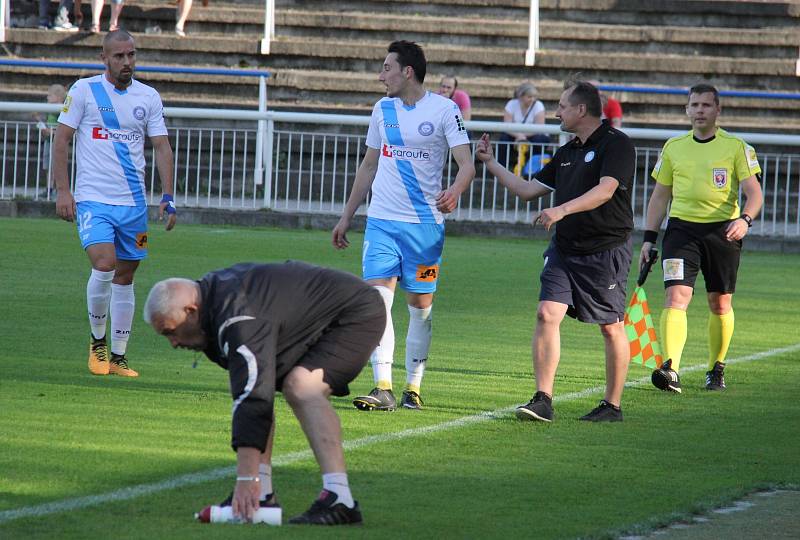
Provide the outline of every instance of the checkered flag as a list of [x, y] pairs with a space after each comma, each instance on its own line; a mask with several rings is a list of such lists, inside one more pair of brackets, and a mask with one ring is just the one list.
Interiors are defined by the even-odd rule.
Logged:
[[655, 249], [650, 249], [649, 260], [643, 264], [633, 294], [631, 301], [625, 312], [624, 324], [630, 346], [630, 352], [631, 362], [636, 363], [651, 369], [660, 368], [663, 362], [663, 358], [650, 311], [645, 291], [642, 287], [653, 264], [657, 259], [659, 252]]

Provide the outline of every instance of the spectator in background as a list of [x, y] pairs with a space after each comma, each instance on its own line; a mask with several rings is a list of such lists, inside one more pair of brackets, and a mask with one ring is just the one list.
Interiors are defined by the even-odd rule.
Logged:
[[[37, 122], [37, 127], [43, 140], [41, 162], [41, 168], [45, 173], [47, 184], [47, 189], [40, 195], [49, 199], [52, 195], [52, 179], [50, 174], [51, 148], [51, 139], [58, 122], [58, 115], [55, 111], [46, 115], [39, 113], [34, 113], [34, 118]], [[54, 84], [49, 87], [46, 99], [48, 104], [60, 104], [64, 102], [66, 97], [66, 91], [65, 87], [59, 84]]]
[[175, 34], [180, 37], [185, 37], [186, 35], [184, 28], [187, 19], [191, 10], [192, 4], [192, 0], [179, 0], [176, 9], [176, 17]]
[[471, 101], [469, 96], [465, 91], [458, 89], [458, 83], [457, 78], [453, 75], [446, 75], [441, 80], [438, 93], [441, 95], [450, 99], [457, 104], [461, 112], [462, 118], [466, 121], [471, 120]]
[[[519, 85], [515, 91], [514, 98], [507, 102], [504, 111], [503, 121], [508, 123], [545, 124], [545, 108], [542, 102], [537, 99], [538, 91], [533, 83], [526, 81]], [[522, 143], [526, 142], [542, 144], [550, 143], [549, 137], [544, 134], [529, 134], [516, 132], [518, 133], [502, 133], [499, 141], [506, 144], [500, 146], [498, 153], [498, 159], [505, 167], [509, 166], [513, 155], [511, 143]]]
[[50, 29], [63, 32], [77, 32], [78, 28], [69, 21], [69, 12], [72, 8], [73, 0], [60, 0], [56, 18], [51, 26], [49, 12], [50, 0], [39, 0], [39, 23], [38, 27], [41, 29]]
[[[100, 20], [104, 4], [104, 0], [92, 0], [91, 4], [92, 12], [92, 18], [91, 33], [100, 33]], [[109, 31], [113, 31], [119, 29], [119, 17], [123, 8], [124, 0], [110, 0], [111, 7]]]
[[623, 110], [619, 101], [610, 96], [601, 89], [600, 88], [600, 82], [596, 80], [588, 81], [599, 90], [602, 106], [602, 119], [607, 119], [610, 125], [616, 129], [620, 129], [622, 125]]

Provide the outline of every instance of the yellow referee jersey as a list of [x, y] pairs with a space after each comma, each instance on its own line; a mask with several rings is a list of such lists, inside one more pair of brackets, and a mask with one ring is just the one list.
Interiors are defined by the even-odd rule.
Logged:
[[661, 184], [672, 187], [672, 203], [669, 215], [686, 221], [702, 223], [718, 222], [737, 218], [740, 213], [738, 202], [739, 182], [761, 172], [755, 150], [741, 139], [719, 128], [714, 138], [705, 142], [696, 142], [692, 132], [668, 140], [663, 147], [661, 155], [652, 172], [652, 177]]

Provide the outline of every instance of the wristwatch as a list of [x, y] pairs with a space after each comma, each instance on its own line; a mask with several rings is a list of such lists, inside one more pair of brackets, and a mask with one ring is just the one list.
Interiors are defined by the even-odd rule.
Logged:
[[747, 224], [749, 228], [753, 226], [753, 221], [751, 217], [747, 214], [743, 213], [738, 218], [744, 220]]

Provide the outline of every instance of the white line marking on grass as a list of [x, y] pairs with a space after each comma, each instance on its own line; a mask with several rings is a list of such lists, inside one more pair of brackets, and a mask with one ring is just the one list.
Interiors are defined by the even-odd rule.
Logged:
[[[127, 500], [164, 491], [230, 477], [235, 474], [235, 466], [230, 466], [196, 473], [186, 474], [159, 482], [128, 487], [106, 493], [52, 502], [0, 512], [0, 524], [25, 517], [37, 517], [95, 506], [106, 503]], [[354, 450], [371, 445], [434, 433], [466, 426], [501, 417], [514, 410], [517, 406], [512, 406], [463, 417], [428, 426], [369, 436], [343, 442], [344, 450]], [[727, 365], [753, 361], [800, 350], [800, 343], [791, 346], [769, 350], [738, 358], [728, 360]], [[303, 450], [275, 457], [272, 465], [282, 466], [313, 458], [311, 450]], [[555, 396], [553, 401], [560, 402], [576, 400], [604, 391], [604, 385], [599, 385], [579, 391]], [[628, 382], [625, 387], [636, 387], [650, 382], [650, 375]], [[689, 366], [681, 370], [682, 374], [706, 369], [706, 364]]]

